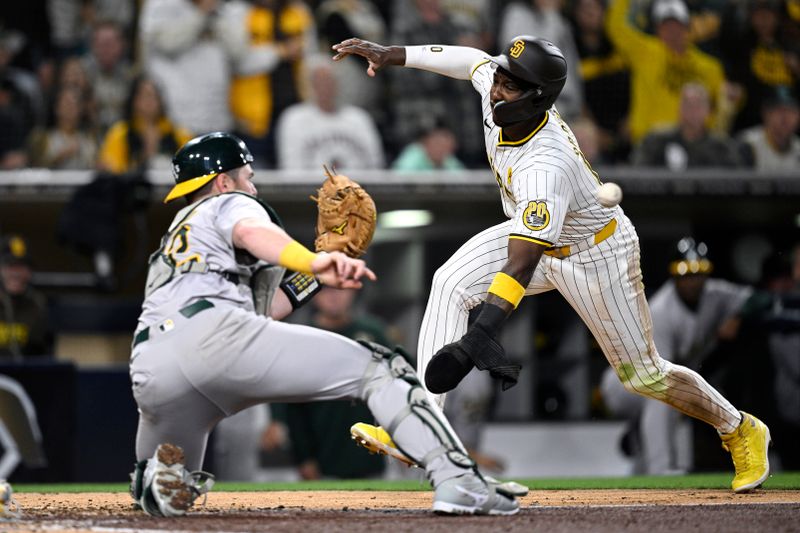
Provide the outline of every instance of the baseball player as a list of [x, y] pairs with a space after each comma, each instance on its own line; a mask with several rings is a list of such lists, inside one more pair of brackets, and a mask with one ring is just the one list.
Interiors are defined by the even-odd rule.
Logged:
[[291, 238], [282, 228], [275, 211], [255, 197], [251, 154], [241, 139], [220, 131], [192, 139], [177, 152], [172, 162], [176, 184], [164, 201], [185, 198], [189, 204], [178, 212], [150, 261], [142, 313], [134, 336], [130, 366], [133, 393], [140, 413], [136, 444], [138, 462], [132, 477], [131, 493], [145, 512], [157, 516], [182, 516], [197, 497], [210, 489], [214, 477], [200, 469], [209, 433], [221, 419], [258, 403], [361, 398], [389, 432], [403, 453], [424, 467], [435, 490], [433, 510], [441, 513], [511, 515], [519, 510], [518, 502], [487, 484], [447, 424], [439, 408], [429, 401], [414, 372], [399, 353], [373, 343], [360, 343], [321, 329], [284, 323], [277, 320], [309, 300], [322, 284], [343, 288], [360, 289], [363, 279], [376, 279], [364, 262], [337, 252], [315, 254]]
[[[653, 294], [649, 301], [653, 322], [653, 339], [662, 359], [697, 368], [703, 360], [717, 345], [718, 340], [733, 340], [738, 330], [738, 312], [753, 290], [749, 287], [710, 277], [714, 267], [707, 255], [707, 245], [685, 236], [677, 244], [677, 257], [669, 265], [671, 278]], [[634, 437], [642, 446], [636, 451], [637, 469], [646, 474], [665, 474], [679, 471], [674, 431], [680, 413], [659, 402], [647, 402], [644, 396], [628, 394], [613, 370], [609, 367], [602, 377], [601, 388], [606, 406], [614, 414], [628, 418], [635, 433]]]
[[[501, 380], [504, 389], [515, 385], [520, 367], [509, 361], [497, 340], [500, 327], [524, 296], [557, 289], [567, 300], [594, 334], [625, 389], [662, 401], [715, 427], [733, 458], [736, 474], [731, 487], [738, 493], [758, 487], [768, 476], [767, 448], [771, 438], [767, 426], [753, 416], [737, 410], [697, 373], [660, 358], [653, 340], [650, 313], [644, 293], [639, 262], [639, 242], [633, 225], [618, 205], [603, 207], [598, 200], [599, 177], [584, 157], [568, 125], [561, 118], [553, 105], [568, 76], [562, 51], [548, 41], [525, 35], [512, 39], [495, 58], [473, 48], [441, 45], [385, 46], [353, 38], [334, 45], [334, 61], [353, 54], [367, 58], [370, 77], [387, 64], [418, 68], [469, 81], [481, 97], [486, 151], [508, 221], [489, 228], [470, 239], [435, 273], [418, 343], [418, 368], [432, 397], [443, 404], [445, 392], [452, 390], [474, 366]], [[356, 439], [371, 448], [391, 451], [380, 428], [362, 430]], [[468, 328], [470, 310], [478, 315]]]

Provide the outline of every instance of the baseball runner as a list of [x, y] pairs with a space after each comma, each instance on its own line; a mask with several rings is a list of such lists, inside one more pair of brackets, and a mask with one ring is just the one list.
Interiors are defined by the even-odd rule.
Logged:
[[[445, 392], [452, 390], [473, 367], [488, 371], [507, 388], [516, 383], [520, 367], [509, 361], [497, 339], [501, 326], [523, 297], [558, 289], [587, 325], [626, 389], [664, 402], [715, 427], [733, 458], [736, 474], [731, 487], [738, 493], [758, 487], [768, 476], [767, 448], [771, 438], [767, 426], [751, 415], [738, 411], [697, 373], [660, 358], [653, 342], [651, 318], [643, 290], [638, 239], [633, 225], [618, 205], [603, 207], [598, 201], [599, 177], [584, 157], [568, 125], [561, 118], [553, 105], [567, 77], [566, 62], [560, 50], [548, 41], [527, 35], [512, 39], [496, 58], [474, 48], [441, 45], [387, 46], [352, 38], [333, 46], [335, 61], [352, 54], [367, 58], [370, 77], [387, 64], [418, 68], [471, 82], [481, 98], [486, 149], [490, 167], [497, 182], [507, 220], [472, 237], [435, 273], [418, 343], [418, 368], [432, 397], [443, 405]], [[361, 428], [356, 440], [367, 447], [392, 452], [380, 428]]]
[[291, 238], [282, 228], [275, 212], [255, 197], [251, 154], [243, 142], [230, 134], [218, 132], [196, 137], [181, 148], [172, 159], [176, 184], [164, 201], [185, 197], [189, 205], [179, 211], [163, 237], [160, 248], [151, 257], [142, 311], [134, 337], [130, 366], [133, 393], [140, 413], [136, 444], [137, 463], [132, 477], [131, 494], [146, 513], [157, 516], [184, 515], [196, 498], [210, 489], [214, 477], [200, 470], [209, 432], [222, 419], [258, 403], [361, 398], [389, 432], [401, 451], [424, 468], [435, 490], [433, 510], [441, 513], [511, 515], [519, 510], [518, 502], [488, 485], [447, 425], [440, 409], [429, 401], [412, 368], [399, 353], [373, 343], [359, 343], [333, 333], [310, 327], [283, 323], [278, 320], [307, 301], [317, 292], [320, 283], [341, 288], [360, 288], [364, 279], [376, 279], [364, 262], [339, 252], [313, 253]]
[[[677, 244], [677, 256], [669, 265], [671, 278], [653, 294], [649, 301], [653, 322], [653, 339], [662, 359], [697, 368], [717, 345], [719, 339], [732, 340], [738, 331], [738, 312], [753, 290], [749, 287], [710, 277], [713, 266], [707, 255], [707, 245], [685, 236]], [[646, 401], [645, 396], [628, 394], [612, 368], [607, 368], [602, 378], [601, 389], [606, 406], [613, 414], [627, 418], [630, 422], [634, 438], [640, 445], [634, 452], [637, 470], [646, 474], [665, 474], [680, 471], [675, 440], [679, 413], [664, 403]]]

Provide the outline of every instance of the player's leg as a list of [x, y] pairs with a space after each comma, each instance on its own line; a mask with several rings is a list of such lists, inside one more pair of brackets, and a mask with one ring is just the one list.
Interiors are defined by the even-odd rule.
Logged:
[[[283, 402], [356, 398], [363, 399], [377, 420], [389, 433], [400, 450], [424, 468], [436, 491], [435, 509], [445, 512], [511, 514], [519, 510], [515, 500], [498, 494], [486, 485], [459, 440], [451, 431], [440, 409], [429, 401], [412, 368], [400, 353], [375, 345], [368, 347], [336, 334], [314, 328], [270, 320], [252, 315], [241, 327], [249, 336], [236, 336], [218, 349], [242, 355], [228, 360], [224, 370], [207, 382], [194, 385], [228, 413], [251, 404], [270, 401]], [[226, 329], [226, 318], [217, 324], [220, 329]], [[480, 495], [476, 500], [469, 493]], [[463, 494], [457, 486], [467, 491]]]
[[139, 409], [139, 421], [136, 440], [136, 450], [137, 460], [143, 460], [152, 456], [159, 444], [167, 442], [182, 447], [186, 457], [186, 466], [191, 469], [201, 468], [209, 433], [217, 422], [226, 414], [193, 387], [182, 371], [173, 350], [186, 339], [179, 337], [162, 342], [154, 341], [152, 345], [140, 348], [132, 362], [130, 370], [133, 394]]
[[207, 492], [213, 484], [213, 475], [195, 470], [200, 468], [210, 430], [224, 416], [223, 412], [195, 389], [183, 375], [175, 354], [189, 343], [189, 330], [172, 338], [157, 339], [152, 344], [139, 346], [131, 362], [131, 375], [133, 394], [139, 408], [139, 421], [136, 439], [137, 462], [131, 477], [131, 495], [144, 511], [153, 516], [179, 516], [184, 514], [198, 497]]
[[[734, 490], [747, 490], [762, 482], [767, 475], [766, 452], [769, 434], [764, 424], [749, 415], [740, 414], [725, 398], [694, 371], [660, 358], [653, 340], [651, 318], [643, 287], [640, 267], [638, 238], [630, 221], [623, 215], [614, 236], [588, 250], [562, 260], [547, 257], [543, 258], [543, 270], [582, 318], [592, 332], [625, 388], [630, 391], [665, 402], [683, 413], [706, 422], [716, 428], [726, 442], [727, 436], [742, 434], [743, 438], [727, 444], [738, 450], [745, 445], [756, 448], [751, 451], [758, 456], [758, 464], [751, 464], [745, 469], [752, 472], [739, 479], [740, 467], [737, 463], [737, 477], [734, 481]], [[734, 463], [741, 462], [734, 451]]]

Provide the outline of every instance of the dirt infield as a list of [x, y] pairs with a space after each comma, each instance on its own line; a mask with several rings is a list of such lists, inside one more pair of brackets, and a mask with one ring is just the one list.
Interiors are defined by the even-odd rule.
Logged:
[[24, 511], [24, 518], [14, 522], [0, 522], [0, 531], [227, 531], [347, 532], [418, 531], [452, 533], [466, 531], [512, 531], [541, 532], [594, 531], [601, 532], [644, 531], [648, 533], [686, 531], [709, 532], [800, 532], [800, 491], [759, 491], [744, 496], [717, 490], [580, 490], [576, 491], [535, 491], [521, 499], [522, 511], [515, 517], [440, 517], [429, 512], [432, 496], [430, 492], [317, 491], [251, 492], [211, 492], [205, 506], [197, 506], [186, 517], [175, 519], [155, 519], [133, 509], [129, 495], [118, 493], [15, 494]]

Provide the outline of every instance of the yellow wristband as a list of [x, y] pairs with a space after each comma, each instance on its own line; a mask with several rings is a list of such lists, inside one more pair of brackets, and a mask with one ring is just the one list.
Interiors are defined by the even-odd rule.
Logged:
[[516, 308], [524, 295], [525, 289], [516, 279], [502, 272], [498, 272], [494, 278], [488, 292], [497, 296], [511, 303]]
[[296, 241], [292, 241], [284, 247], [280, 253], [278, 261], [280, 265], [290, 270], [311, 274], [312, 270], [311, 264], [316, 257], [316, 254], [312, 252]]

